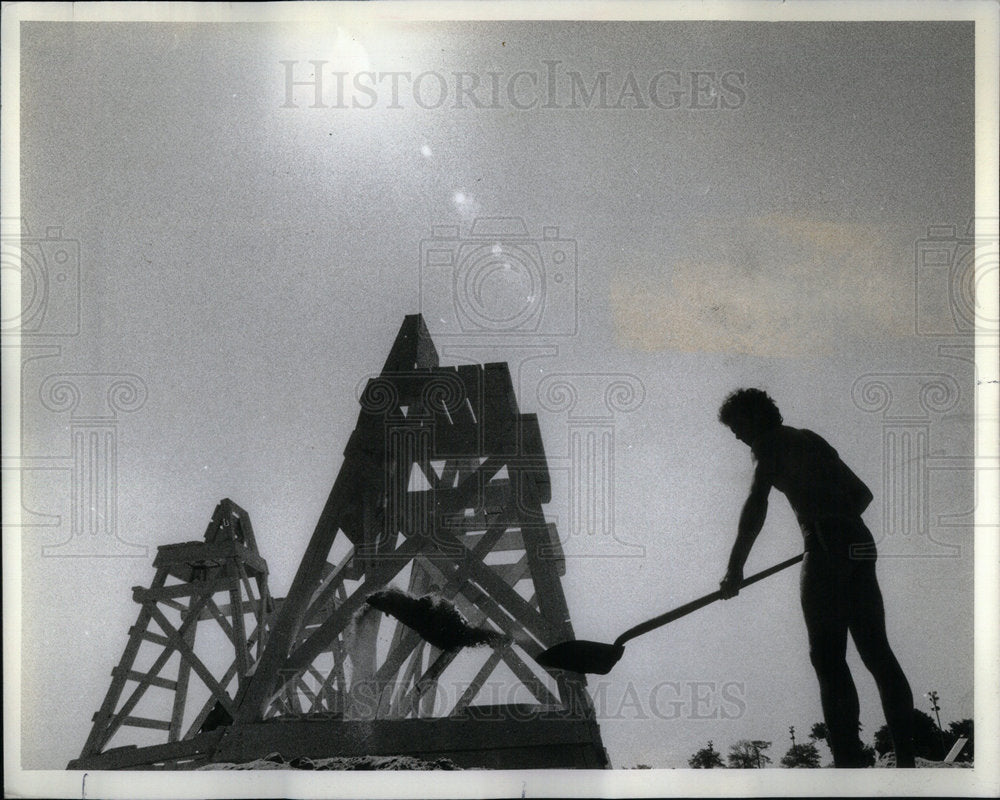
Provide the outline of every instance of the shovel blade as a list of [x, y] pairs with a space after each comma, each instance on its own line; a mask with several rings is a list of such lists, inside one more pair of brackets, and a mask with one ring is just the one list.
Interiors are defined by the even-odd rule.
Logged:
[[546, 668], [554, 668], [581, 673], [606, 674], [618, 663], [624, 652], [624, 646], [583, 640], [563, 642], [552, 647], [540, 654], [535, 660]]

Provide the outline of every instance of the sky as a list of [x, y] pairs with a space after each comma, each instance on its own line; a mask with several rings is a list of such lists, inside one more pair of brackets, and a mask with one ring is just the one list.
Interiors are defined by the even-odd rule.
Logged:
[[[746, 384], [766, 388], [791, 424], [827, 437], [877, 497], [864, 518], [877, 537], [889, 635], [922, 710], [935, 689], [944, 723], [973, 715], [973, 369], [968, 331], [947, 312], [948, 275], [915, 267], [915, 255], [930, 226], [954, 226], [963, 235], [974, 214], [973, 28], [969, 23], [379, 22], [335, 11], [321, 25], [27, 23], [21, 37], [21, 219], [36, 239], [79, 243], [79, 281], [71, 272], [67, 323], [48, 316], [22, 354], [22, 506], [35, 523], [22, 528], [22, 766], [59, 769], [79, 754], [136, 614], [130, 587], [149, 583], [156, 546], [199, 538], [218, 499], [230, 497], [249, 511], [275, 596], [286, 592], [335, 476], [356, 417], [358, 383], [379, 370], [405, 314], [422, 312], [445, 364], [508, 361], [522, 411], [537, 413], [555, 477], [547, 515], [561, 530], [568, 564], [563, 582], [577, 637], [610, 642], [628, 626], [718, 588], [752, 471], [751, 455], [715, 418], [726, 393]], [[774, 762], [822, 716], [792, 569], [630, 644], [618, 668], [590, 684], [613, 766], [680, 767], [710, 739], [723, 754], [740, 738], [769, 740]], [[115, 417], [118, 543], [98, 557], [65, 557], [71, 506], [70, 412], [44, 397], [54, 375], [125, 375], [145, 401]], [[481, 295], [420, 257], [436, 226], [458, 226], [437, 238], [457, 253], [477, 218], [520, 218], [548, 278], [524, 301], [524, 274], [487, 276]], [[594, 531], [571, 516], [569, 432], [596, 414], [612, 437], [608, 484], [613, 503]], [[786, 501], [776, 494], [747, 573], [800, 553], [802, 541]], [[884, 722], [875, 686], [851, 649], [866, 742]], [[544, 392], [557, 378], [579, 389], [580, 409], [562, 411]], [[628, 382], [636, 400], [624, 411], [602, 405], [603, 391], [618, 380]], [[514, 332], [492, 322], [528, 300], [538, 312]], [[556, 283], [551, 241], [569, 242], [574, 255]], [[903, 433], [927, 449], [902, 456], [891, 447]], [[318, 104], [311, 61], [324, 61]]]

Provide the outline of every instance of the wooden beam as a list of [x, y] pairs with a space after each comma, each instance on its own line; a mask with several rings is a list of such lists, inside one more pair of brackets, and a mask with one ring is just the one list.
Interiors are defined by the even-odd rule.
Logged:
[[[143, 672], [132, 670], [123, 670], [127, 680], [143, 683], [173, 691], [177, 689], [178, 683], [176, 681]], [[123, 673], [120, 667], [114, 667], [111, 672], [114, 678]], [[95, 712], [94, 719], [97, 719], [99, 714]]]
[[141, 629], [137, 626], [132, 626], [129, 630], [130, 636], [136, 636], [141, 640], [147, 641], [164, 646], [169, 645], [169, 639], [146, 629]]
[[77, 770], [114, 770], [134, 768], [162, 762], [167, 762], [200, 756], [207, 758], [216, 748], [225, 731], [217, 730], [182, 741], [140, 748], [133, 746], [112, 749], [105, 753], [77, 759], [69, 763], [66, 769]]
[[[505, 763], [502, 758], [494, 766], [512, 769], [529, 767], [584, 766], [572, 758], [559, 762], [559, 752], [566, 759], [565, 746], [581, 746], [593, 751], [592, 734], [586, 721], [541, 715], [531, 719], [497, 708], [497, 716], [487, 721], [474, 718], [411, 719], [385, 720], [374, 724], [366, 721], [288, 719], [252, 724], [241, 730], [227, 729], [212, 761], [247, 761], [279, 750], [287, 759], [302, 755], [313, 758], [335, 755], [350, 756], [404, 754], [420, 758], [452, 757], [468, 765], [476, 764], [476, 759], [495, 759], [508, 749], [517, 751]], [[556, 757], [549, 755], [555, 749]]]
[[180, 583], [169, 586], [146, 589], [142, 587], [133, 587], [133, 599], [138, 603], [158, 603], [168, 599], [184, 597], [190, 597], [201, 594], [212, 594], [225, 590], [228, 579], [224, 578], [218, 578], [211, 581], [195, 583]]
[[184, 658], [190, 661], [191, 666], [202, 681], [231, 715], [236, 711], [232, 701], [224, 689], [190, 647], [182, 635], [155, 606], [151, 609], [154, 618], [171, 640], [174, 646]]
[[452, 662], [456, 656], [458, 651], [446, 651], [439, 654], [437, 658], [433, 660], [427, 670], [420, 677], [403, 699], [393, 716], [405, 718], [417, 711], [422, 697], [436, 683], [438, 679]]
[[[127, 673], [132, 667], [144, 638], [144, 633], [150, 618], [148, 608], [141, 606], [135, 624], [129, 628], [129, 638], [117, 668], [120, 673], [113, 678], [81, 753], [81, 757], [89, 756], [99, 751], [106, 741], [103, 737], [104, 727], [110, 719], [119, 700], [127, 679]], [[150, 588], [156, 588], [163, 585], [168, 575], [167, 569], [159, 568], [155, 574]]]
[[160, 720], [156, 720], [147, 718], [131, 716], [127, 716], [123, 720], [122, 724], [126, 726], [169, 731], [171, 726], [170, 721]]
[[[477, 608], [483, 611], [493, 623], [533, 656], [545, 649], [532, 636], [519, 620], [514, 619], [489, 595], [470, 582], [466, 582], [461, 587], [460, 593], [456, 594], [453, 598], [457, 606], [467, 614]], [[455, 566], [449, 562], [442, 566], [421, 556], [429, 569], [441, 576], [442, 582], [447, 582], [448, 578], [443, 566]]]
[[237, 676], [239, 690], [243, 688], [250, 665], [250, 660], [247, 642], [244, 616], [242, 608], [241, 586], [237, 583], [232, 583], [230, 589], [230, 603], [232, 610], [231, 616], [233, 632], [233, 639], [238, 667]]
[[532, 607], [492, 569], [479, 558], [459, 544], [457, 538], [447, 532], [439, 530], [436, 536], [431, 538], [431, 543], [445, 554], [453, 553], [453, 547], [449, 546], [449, 539], [463, 549], [467, 554], [460, 562], [467, 570], [471, 578], [481, 585], [490, 596], [543, 642], [558, 642], [559, 633], [548, 620]]
[[501, 657], [499, 650], [494, 649], [456, 703], [449, 716], [457, 716], [475, 699], [487, 679], [500, 663]]
[[373, 573], [367, 575], [363, 587], [357, 590], [303, 643], [290, 654], [283, 668], [293, 673], [301, 670], [321, 652], [329, 646], [329, 642], [338, 634], [350, 620], [351, 615], [361, 606], [370, 589], [374, 590], [387, 584], [426, 543], [421, 537], [411, 537], [392, 553], [386, 554]]
[[[234, 631], [227, 618], [211, 596], [209, 596], [206, 605], [211, 618], [215, 620], [232, 643], [236, 646], [236, 636]], [[226, 605], [226, 609], [232, 609], [232, 603]]]
[[[179, 739], [182, 731], [183, 718], [186, 704], [188, 687], [191, 668], [189, 663], [181, 657], [179, 667], [170, 724], [168, 730], [168, 741], [175, 741]], [[198, 625], [194, 624], [183, 634], [189, 646], [193, 648]]]
[[[354, 505], [365, 476], [365, 457], [353, 452], [345, 458], [297, 571], [288, 594], [277, 613], [267, 643], [235, 717], [238, 723], [246, 723], [261, 718], [273, 694], [279, 673], [286, 663], [300, 625], [307, 611], [316, 585], [345, 512]], [[377, 440], [380, 434], [376, 420], [362, 412], [355, 433]], [[316, 652], [323, 650], [324, 643]]]
[[501, 650], [501, 657], [515, 675], [532, 693], [538, 701], [544, 705], [559, 705], [560, 701], [512, 649], [508, 647]]
[[[210, 694], [203, 706], [192, 722], [183, 738], [187, 740], [198, 735], [201, 727], [214, 707], [216, 702], [216, 697]], [[223, 676], [219, 683], [222, 687], [226, 688], [235, 676], [237, 668], [235, 660], [234, 660]]]

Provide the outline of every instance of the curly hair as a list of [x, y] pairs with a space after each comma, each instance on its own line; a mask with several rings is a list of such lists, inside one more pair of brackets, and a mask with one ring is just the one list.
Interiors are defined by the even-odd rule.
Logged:
[[783, 418], [772, 398], [762, 390], [754, 388], [747, 388], [737, 390], [728, 395], [719, 410], [719, 421], [731, 429], [738, 419], [751, 420], [755, 428], [768, 429], [782, 424]]

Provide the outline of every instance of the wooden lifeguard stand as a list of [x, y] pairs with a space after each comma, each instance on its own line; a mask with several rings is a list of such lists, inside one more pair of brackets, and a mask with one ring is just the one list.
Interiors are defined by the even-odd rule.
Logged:
[[[520, 413], [506, 363], [443, 367], [420, 315], [405, 320], [380, 374], [368, 381], [360, 395], [361, 410], [338, 475], [290, 589], [264, 623], [267, 644], [242, 674], [243, 680], [217, 716], [223, 724], [213, 730], [186, 731], [191, 738], [206, 737], [198, 760], [247, 761], [277, 751], [287, 758], [369, 755], [409, 755], [430, 760], [445, 756], [461, 766], [517, 769], [537, 767], [608, 767], [608, 762], [583, 675], [545, 670], [533, 660], [543, 649], [574, 636], [560, 579], [566, 568], [555, 527], [545, 521], [542, 505], [550, 500], [550, 483], [537, 417]], [[489, 648], [438, 651], [407, 627], [365, 605], [365, 597], [388, 586], [449, 601], [473, 624], [497, 630], [507, 640]], [[93, 746], [75, 765], [93, 766]]]
[[[176, 766], [204, 760], [213, 752], [222, 732], [221, 725], [232, 721], [239, 692], [266, 643], [267, 621], [273, 613], [273, 602], [267, 588], [267, 564], [259, 555], [248, 513], [226, 498], [218, 504], [202, 540], [159, 547], [154, 563], [155, 575], [149, 588], [133, 587], [133, 598], [141, 607], [118, 666], [112, 670], [112, 682], [99, 711], [93, 716], [93, 725], [80, 757], [69, 764], [69, 768], [124, 769], [160, 763]], [[109, 747], [115, 739], [125, 738], [126, 729], [158, 732], [162, 743]], [[192, 717], [191, 703], [196, 699], [200, 705]], [[220, 667], [220, 657], [229, 664]]]

